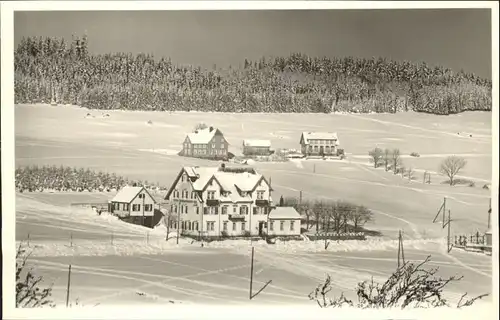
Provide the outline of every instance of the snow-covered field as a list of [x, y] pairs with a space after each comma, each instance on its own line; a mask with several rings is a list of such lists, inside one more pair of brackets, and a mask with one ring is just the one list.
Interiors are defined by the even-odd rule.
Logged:
[[[343, 148], [354, 156], [345, 161], [291, 161], [287, 163], [255, 163], [255, 167], [267, 177], [272, 177], [274, 196], [298, 196], [301, 190], [305, 198], [342, 199], [365, 205], [375, 212], [375, 218], [366, 228], [382, 231], [382, 237], [359, 241], [333, 242], [325, 252], [322, 242], [295, 241], [278, 243], [272, 246], [260, 242], [238, 241], [212, 242], [204, 245], [184, 239], [165, 241], [165, 230], [153, 230], [123, 223], [109, 216], [98, 216], [90, 210], [69, 207], [70, 202], [105, 201], [113, 195], [96, 193], [76, 194], [18, 194], [16, 198], [16, 241], [29, 239], [33, 249], [32, 262], [47, 281], [54, 283], [54, 299], [64, 301], [68, 263], [72, 264], [72, 301], [78, 297], [83, 305], [181, 301], [185, 303], [243, 303], [248, 301], [249, 252], [251, 244], [255, 247], [256, 255], [254, 291], [271, 279], [271, 284], [255, 299], [262, 303], [308, 303], [307, 294], [329, 273], [335, 281], [336, 293], [348, 292], [360, 281], [387, 277], [396, 267], [397, 248], [396, 235], [400, 229], [405, 234], [405, 259], [422, 260], [429, 254], [442, 275], [463, 274], [465, 279], [450, 288], [450, 297], [455, 300], [462, 291], [474, 294], [491, 292], [491, 257], [454, 250], [447, 254], [445, 248], [445, 232], [440, 223], [431, 223], [445, 196], [453, 217], [452, 234], [485, 231], [490, 191], [480, 188], [491, 176], [491, 113], [469, 113], [444, 117], [411, 113], [362, 115], [332, 115], [296, 114], [274, 115], [252, 114], [170, 113], [107, 111], [110, 117], [103, 117], [102, 112], [73, 107], [15, 106], [16, 165], [64, 165], [104, 170], [138, 179], [170, 184], [182, 165], [219, 165], [215, 162], [180, 157], [175, 154], [187, 133], [200, 121], [220, 128], [237, 154], [244, 138], [271, 140], [273, 148], [299, 148], [300, 131], [338, 131]], [[461, 174], [477, 180], [476, 187], [450, 187], [440, 183], [446, 178], [433, 174], [433, 184], [425, 185], [419, 180], [411, 181], [371, 167], [363, 156], [376, 145], [399, 149], [417, 170], [435, 170], [445, 154], [462, 154], [469, 163]], [[408, 158], [410, 152], [419, 152], [422, 158]], [[473, 132], [471, 137], [458, 132]]]

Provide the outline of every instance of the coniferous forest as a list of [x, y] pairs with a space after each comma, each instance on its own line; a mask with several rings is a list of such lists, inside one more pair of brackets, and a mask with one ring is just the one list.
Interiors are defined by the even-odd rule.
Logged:
[[297, 52], [287, 57], [264, 57], [257, 61], [243, 60], [240, 66], [221, 69], [204, 70], [198, 67], [179, 66], [166, 57], [158, 58], [148, 54], [114, 53], [95, 55], [88, 52], [89, 39], [84, 36], [70, 40], [51, 38], [24, 38], [15, 50], [15, 103], [47, 103], [72, 104], [93, 109], [151, 110], [158, 111], [254, 112], [320, 113], [339, 112], [387, 112], [392, 113], [410, 110], [435, 114], [451, 114], [473, 110], [490, 111], [492, 106], [492, 82], [470, 73], [446, 69], [440, 66], [432, 67], [424, 63], [397, 62], [381, 58], [361, 59], [350, 57], [339, 58], [311, 57]]

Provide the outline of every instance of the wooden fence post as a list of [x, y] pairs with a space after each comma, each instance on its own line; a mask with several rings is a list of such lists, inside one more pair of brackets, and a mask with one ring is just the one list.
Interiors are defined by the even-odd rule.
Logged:
[[71, 264], [69, 265], [68, 276], [67, 290], [66, 301], [66, 307], [68, 307], [69, 303], [70, 290], [71, 276]]
[[252, 245], [251, 262], [250, 279], [249, 297], [250, 301], [252, 298], [252, 292], [253, 280], [253, 276], [254, 258], [254, 248]]

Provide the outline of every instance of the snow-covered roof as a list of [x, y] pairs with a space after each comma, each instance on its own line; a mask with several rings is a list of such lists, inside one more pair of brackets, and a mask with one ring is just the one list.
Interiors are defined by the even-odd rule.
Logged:
[[210, 142], [214, 136], [218, 129], [211, 127], [203, 129], [199, 129], [194, 132], [188, 134], [188, 137], [191, 143], [196, 144], [206, 144]]
[[213, 183], [218, 183], [222, 187], [222, 191], [229, 192], [228, 196], [219, 198], [223, 201], [237, 202], [242, 201], [251, 201], [252, 199], [249, 195], [241, 196], [240, 192], [247, 192], [251, 191], [256, 187], [258, 182], [262, 179], [262, 175], [258, 173], [244, 172], [224, 171], [217, 167], [184, 167], [185, 172], [193, 172], [197, 179], [192, 184], [194, 190], [198, 191], [202, 191], [210, 180], [210, 179], [214, 178], [215, 182]]
[[275, 207], [270, 211], [269, 215], [269, 219], [300, 219], [301, 217], [299, 213], [292, 207]]
[[126, 186], [121, 189], [118, 192], [115, 196], [111, 201], [114, 202], [130, 203], [137, 195], [143, 188], [143, 187]]
[[270, 147], [271, 145], [271, 141], [269, 140], [251, 140], [247, 139], [242, 141], [244, 146], [253, 147]]
[[336, 140], [338, 143], [338, 137], [336, 132], [303, 132], [302, 135], [303, 139], [306, 144], [309, 143], [308, 139], [327, 140]]

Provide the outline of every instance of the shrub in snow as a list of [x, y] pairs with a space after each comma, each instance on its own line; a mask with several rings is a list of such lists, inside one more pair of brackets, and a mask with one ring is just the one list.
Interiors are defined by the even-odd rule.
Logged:
[[[407, 262], [395, 270], [387, 280], [382, 284], [373, 282], [373, 278], [369, 281], [360, 282], [355, 289], [357, 299], [356, 303], [346, 297], [343, 292], [339, 297], [331, 298], [327, 295], [332, 289], [332, 281], [330, 275], [327, 275], [326, 280], [322, 283], [313, 291], [309, 295], [309, 299], [316, 302], [321, 308], [347, 306], [361, 308], [394, 308], [437, 307], [450, 306], [449, 302], [443, 298], [443, 290], [451, 283], [460, 281], [462, 277], [453, 276], [444, 279], [436, 276], [438, 268], [423, 268], [430, 260], [430, 256], [418, 265], [412, 262]], [[483, 294], [473, 298], [464, 300], [467, 294], [465, 292], [455, 306], [459, 308], [472, 305], [475, 301], [489, 295]]]
[[50, 299], [52, 292], [52, 288], [42, 288], [40, 282], [42, 281], [42, 277], [36, 277], [34, 274], [32, 269], [26, 270], [26, 263], [30, 254], [21, 242], [16, 253], [16, 307], [20, 308], [28, 307], [32, 308], [34, 307], [55, 306]]

